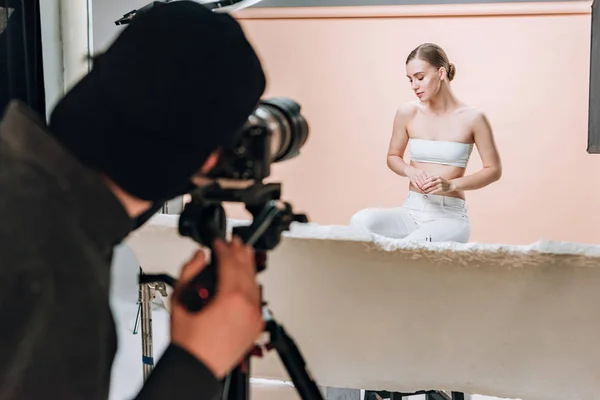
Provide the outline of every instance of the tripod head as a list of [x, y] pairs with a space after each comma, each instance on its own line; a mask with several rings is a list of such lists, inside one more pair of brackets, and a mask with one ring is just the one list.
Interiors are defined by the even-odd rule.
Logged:
[[289, 229], [292, 222], [308, 222], [306, 214], [295, 214], [290, 203], [286, 202], [279, 202], [281, 194], [281, 183], [253, 183], [243, 188], [225, 188], [219, 183], [215, 183], [203, 188], [199, 188], [191, 193], [191, 201], [186, 206], [180, 217], [179, 224], [179, 235], [189, 237], [199, 243], [210, 247], [215, 238], [225, 239], [226, 233], [226, 217], [222, 202], [238, 202], [243, 203], [247, 211], [254, 217], [251, 226], [239, 226], [233, 228], [232, 234], [240, 237], [244, 243], [250, 244], [258, 251], [266, 251], [274, 249], [279, 243], [281, 234]]
[[[292, 222], [309, 222], [305, 214], [295, 214], [290, 203], [284, 202], [279, 202], [281, 193], [281, 185], [277, 183], [264, 184], [260, 183], [254, 183], [244, 188], [223, 188], [218, 182], [203, 188], [199, 188], [191, 193], [192, 199], [185, 207], [179, 219], [179, 232], [181, 236], [189, 237], [199, 243], [212, 249], [212, 244], [215, 239], [225, 239], [227, 231], [226, 215], [223, 207], [222, 202], [241, 202], [253, 217], [252, 223], [248, 226], [240, 226], [232, 228], [232, 234], [238, 236], [244, 243], [252, 245], [255, 250], [256, 273], [262, 272], [266, 267], [267, 251], [274, 249], [279, 243], [283, 232], [289, 230]], [[217, 276], [216, 271], [216, 258], [213, 252], [210, 264], [180, 292], [180, 301], [191, 311], [198, 311], [208, 303], [215, 293]]]

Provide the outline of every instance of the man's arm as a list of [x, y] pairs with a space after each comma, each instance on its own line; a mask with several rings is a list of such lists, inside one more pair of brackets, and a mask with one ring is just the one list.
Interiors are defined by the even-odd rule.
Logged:
[[252, 248], [242, 243], [240, 239], [234, 236], [229, 244], [218, 240], [212, 245], [218, 261], [219, 280], [217, 294], [209, 305], [198, 313], [190, 312], [178, 300], [176, 293], [206, 267], [207, 263], [206, 253], [201, 250], [195, 253], [182, 269], [171, 304], [171, 343], [148, 379], [136, 400], [161, 399], [168, 395], [178, 399], [209, 400], [220, 398], [221, 390], [220, 380], [243, 359], [265, 328], [260, 305], [260, 289], [255, 279], [255, 257]]
[[[35, 191], [43, 192], [43, 188], [31, 189], [35, 186], [24, 184], [22, 190], [32, 192], [31, 196], [19, 196], [15, 193], [0, 200], [0, 216], [3, 223], [0, 233], [0, 322], [4, 329], [0, 329], [0, 353], [6, 361], [0, 365], [0, 398], [39, 398], [51, 393], [58, 398], [105, 399], [108, 394], [114, 345], [114, 340], [108, 294], [109, 276], [109, 265], [104, 253], [98, 251], [66, 211], [68, 202], [50, 202], [44, 205], [32, 198], [43, 199], [54, 198], [56, 193], [46, 192], [47, 196], [36, 196]], [[217, 399], [221, 391], [221, 383], [200, 360], [173, 343], [166, 350], [138, 396], [138, 400], [171, 398], [176, 399]]]
[[151, 399], [162, 400], [167, 398], [186, 400], [215, 400], [220, 398], [222, 387], [221, 383], [205, 365], [183, 348], [171, 343], [161, 357], [136, 398], [136, 400], [147, 400]]

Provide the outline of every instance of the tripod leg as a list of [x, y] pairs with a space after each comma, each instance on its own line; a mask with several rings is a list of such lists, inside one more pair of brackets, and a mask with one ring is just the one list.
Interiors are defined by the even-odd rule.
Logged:
[[306, 367], [306, 363], [294, 341], [286, 333], [282, 326], [278, 325], [267, 310], [264, 311], [268, 316], [267, 329], [272, 337], [268, 347], [276, 350], [290, 377], [297, 392], [302, 400], [323, 400], [324, 396], [316, 383], [312, 378]]
[[426, 400], [453, 400], [447, 395], [441, 391], [428, 391], [426, 395]]
[[249, 360], [249, 356], [247, 356], [242, 363], [234, 368], [226, 378], [222, 400], [246, 400], [250, 398], [250, 379]]

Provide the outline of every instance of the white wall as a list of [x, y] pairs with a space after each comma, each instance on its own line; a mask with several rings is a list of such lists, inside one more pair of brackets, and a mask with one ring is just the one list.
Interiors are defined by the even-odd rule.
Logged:
[[[135, 9], [141, 8], [151, 2], [150, 0], [87, 0], [92, 2], [93, 28], [93, 47], [94, 53], [102, 52], [114, 39], [123, 26], [115, 26], [114, 21], [120, 18], [125, 14]], [[265, 0], [245, 0], [243, 7], [260, 7]], [[200, 3], [211, 3], [217, 0], [194, 0]], [[233, 9], [229, 6], [226, 10], [225, 12], [229, 12]]]
[[65, 92], [84, 75], [89, 71], [90, 64], [86, 58], [90, 55], [91, 17], [89, 8], [91, 5], [91, 1], [75, 0], [61, 0], [60, 18], [61, 22], [61, 37], [63, 45], [64, 85]]
[[92, 0], [92, 15], [93, 37], [93, 53], [99, 53], [112, 43], [118, 33], [124, 27], [115, 25], [114, 22], [125, 14], [134, 9], [140, 8], [150, 3], [150, 0]]
[[91, 17], [90, 12], [91, 0], [84, 1], [78, 0], [45, 0], [41, 2], [40, 12], [41, 16], [42, 46], [44, 61], [44, 74], [46, 94], [47, 115], [50, 114], [57, 100], [76, 82], [89, 71], [89, 63], [86, 57], [90, 54], [91, 36]]
[[60, 19], [60, 0], [45, 0], [40, 2], [42, 45], [44, 69], [44, 77], [46, 97], [46, 103], [47, 115], [49, 115], [56, 102], [62, 94], [64, 81]]

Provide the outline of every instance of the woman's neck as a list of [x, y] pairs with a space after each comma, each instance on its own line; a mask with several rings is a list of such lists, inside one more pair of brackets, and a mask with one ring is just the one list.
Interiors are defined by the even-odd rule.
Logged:
[[454, 109], [459, 106], [460, 102], [453, 93], [451, 89], [448, 84], [443, 84], [436, 96], [427, 102], [427, 108], [432, 112], [436, 114], [442, 114]]

